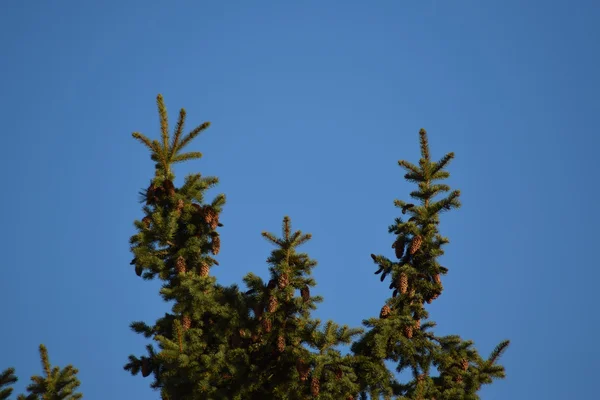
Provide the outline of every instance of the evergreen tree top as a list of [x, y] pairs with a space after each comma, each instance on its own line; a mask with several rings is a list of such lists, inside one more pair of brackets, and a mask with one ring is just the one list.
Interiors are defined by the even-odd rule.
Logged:
[[162, 95], [158, 94], [156, 99], [159, 115], [161, 135], [161, 141], [157, 140], [151, 140], [140, 132], [133, 132], [132, 136], [146, 146], [151, 152], [151, 159], [156, 162], [156, 176], [165, 179], [173, 180], [171, 168], [172, 164], [194, 159], [198, 159], [202, 157], [202, 152], [196, 152], [180, 153], [193, 139], [210, 126], [210, 122], [204, 122], [192, 130], [186, 135], [182, 137], [186, 116], [186, 112], [184, 108], [180, 110], [179, 115], [172, 139], [170, 137], [167, 111]]

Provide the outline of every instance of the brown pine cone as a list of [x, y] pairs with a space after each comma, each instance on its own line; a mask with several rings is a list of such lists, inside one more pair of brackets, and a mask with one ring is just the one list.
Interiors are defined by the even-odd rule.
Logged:
[[218, 255], [219, 254], [221, 245], [220, 236], [217, 235], [212, 238], [212, 248], [211, 250], [214, 255]]
[[204, 262], [201, 262], [199, 269], [199, 274], [201, 277], [205, 277], [209, 276], [210, 267]]
[[437, 284], [441, 284], [441, 276], [438, 272], [438, 274], [435, 274], [433, 278], [434, 278], [434, 280]]
[[283, 335], [279, 335], [277, 339], [277, 348], [278, 352], [283, 353], [285, 349], [286, 345], [286, 343], [285, 339]]
[[265, 333], [270, 333], [272, 329], [272, 324], [270, 319], [263, 319], [262, 322], [262, 327]]
[[305, 285], [301, 290], [301, 296], [302, 298], [305, 302], [309, 300], [310, 298], [310, 290], [309, 286]]
[[186, 263], [185, 259], [181, 256], [179, 256], [176, 261], [176, 270], [179, 275], [182, 275], [186, 273]]
[[299, 359], [298, 359], [296, 363], [296, 367], [298, 372], [300, 376], [300, 380], [304, 382], [305, 381], [307, 380], [310, 370], [310, 366], [303, 361], [305, 360]]
[[409, 339], [411, 339], [413, 336], [413, 327], [411, 326], [405, 326], [405, 337]]
[[404, 254], [404, 250], [405, 244], [404, 240], [398, 239], [393, 243], [392, 248], [394, 248], [396, 257], [399, 259], [401, 259], [402, 258]]
[[384, 305], [381, 310], [380, 313], [380, 318], [383, 319], [387, 318], [391, 313], [391, 309], [388, 305]]
[[466, 359], [462, 359], [461, 362], [461, 366], [463, 370], [463, 371], [467, 371], [469, 366], [469, 361]]
[[407, 273], [402, 272], [400, 275], [398, 284], [398, 288], [399, 288], [401, 293], [404, 294], [406, 294], [408, 290], [408, 278], [406, 274]]
[[274, 296], [270, 296], [269, 299], [268, 307], [267, 311], [270, 313], [274, 313], [277, 309], [278, 305], [278, 301], [276, 297]]
[[421, 324], [421, 320], [417, 318], [416, 320], [415, 318], [415, 328], [418, 330], [420, 330]]
[[281, 274], [278, 278], [278, 286], [280, 290], [281, 290], [285, 289], [288, 285], [289, 283], [289, 279], [288, 275], [284, 273], [285, 274]]
[[422, 244], [423, 240], [421, 236], [419, 235], [418, 235], [414, 237], [410, 245], [409, 253], [412, 255], [414, 255], [420, 248]]
[[422, 239], [421, 235], [418, 235], [416, 236], [415, 236], [410, 244], [410, 248], [409, 253], [412, 255], [416, 253], [420, 249], [422, 244], [423, 244], [423, 237]]
[[168, 179], [165, 179], [163, 182], [163, 189], [166, 194], [170, 197], [174, 197], [176, 192], [175, 189], [174, 185], [172, 181]]
[[311, 381], [311, 394], [315, 397], [317, 397], [319, 395], [320, 389], [320, 383], [318, 378], [314, 377], [313, 377]]
[[182, 326], [185, 332], [191, 328], [191, 320], [189, 316], [187, 314], [182, 317]]

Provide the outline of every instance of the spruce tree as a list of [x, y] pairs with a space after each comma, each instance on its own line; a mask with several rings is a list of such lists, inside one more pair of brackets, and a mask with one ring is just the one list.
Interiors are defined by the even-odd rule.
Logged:
[[[163, 97], [157, 97], [162, 140], [151, 140], [138, 132], [132, 135], [150, 150], [156, 174], [141, 195], [144, 217], [134, 222], [137, 231], [130, 239], [135, 273], [143, 279], [160, 279], [163, 283], [160, 294], [164, 300], [173, 304], [171, 311], [151, 325], [140, 321], [130, 324], [134, 331], [154, 340], [143, 356], [130, 356], [125, 368], [134, 375], [153, 376], [152, 387], [159, 390], [163, 399], [177, 400], [226, 399], [341, 399], [374, 398], [423, 400], [478, 399], [477, 392], [482, 385], [504, 376], [504, 368], [495, 363], [509, 342], [501, 342], [488, 359], [481, 358], [470, 342], [455, 336], [434, 336], [425, 305], [437, 299], [443, 291], [441, 276], [449, 272], [438, 261], [448, 240], [438, 232], [440, 212], [460, 207], [458, 192], [439, 182], [449, 176], [445, 168], [454, 156], [450, 153], [437, 162], [431, 162], [426, 132], [420, 131], [422, 157], [418, 166], [405, 161], [398, 162], [407, 171], [405, 178], [418, 184], [418, 189], [411, 193], [418, 205], [397, 200], [395, 204], [410, 218], [398, 217], [388, 231], [396, 236], [393, 242], [394, 260], [383, 255], [371, 255], [383, 282], [390, 277], [392, 295], [382, 307], [379, 316], [364, 321], [367, 331], [313, 318], [311, 314], [322, 299], [310, 293], [316, 283], [310, 273], [317, 263], [306, 254], [298, 252], [297, 247], [307, 242], [312, 236], [292, 230], [289, 216], [283, 219], [282, 238], [263, 231], [263, 236], [276, 247], [268, 259], [269, 277], [266, 281], [251, 272], [244, 277], [245, 292], [234, 285], [224, 288], [210, 273], [212, 267], [219, 265], [216, 256], [220, 252], [219, 217], [225, 202], [225, 195], [218, 195], [208, 203], [204, 192], [218, 184], [218, 178], [188, 175], [179, 189], [174, 184], [173, 164], [202, 157], [200, 152], [181, 153], [184, 148], [210, 124], [205, 122], [183, 137], [186, 112], [182, 109], [171, 138]], [[385, 363], [396, 362], [396, 371], [411, 370], [413, 379], [407, 382], [399, 381]], [[352, 353], [342, 354], [339, 345], [351, 345]], [[448, 197], [435, 201], [435, 195], [448, 192]]]
[[[44, 376], [31, 376], [32, 383], [28, 385], [26, 389], [29, 395], [20, 394], [16, 400], [78, 400], [84, 396], [76, 391], [81, 384], [77, 377], [78, 370], [71, 365], [61, 368], [57, 366], [52, 367], [50, 363], [47, 350], [43, 343], [39, 347], [40, 355]], [[14, 373], [14, 368], [8, 368], [0, 374], [0, 400], [8, 400], [13, 390], [9, 385], [14, 384], [18, 380]]]
[[[504, 341], [499, 344], [488, 359], [483, 359], [474, 348], [472, 341], [466, 341], [455, 335], [439, 337], [432, 332], [435, 322], [426, 320], [429, 316], [425, 306], [439, 298], [443, 291], [441, 276], [447, 274], [449, 270], [440, 264], [438, 259], [444, 254], [442, 247], [450, 241], [440, 234], [438, 228], [442, 212], [460, 207], [459, 192], [440, 182], [449, 177], [446, 167], [455, 156], [450, 152], [437, 162], [431, 160], [426, 130], [421, 129], [420, 134], [421, 157], [418, 166], [402, 159], [398, 164], [406, 170], [405, 179], [418, 185], [418, 189], [410, 193], [416, 204], [396, 200], [395, 204], [408, 219], [399, 216], [389, 228], [389, 232], [395, 236], [392, 244], [394, 259], [381, 255], [371, 255], [383, 282], [389, 277], [392, 294], [381, 309], [379, 316], [363, 321], [369, 330], [353, 347], [354, 353], [363, 357], [363, 395], [369, 394], [371, 398], [387, 398], [421, 400], [429, 399], [444, 400], [459, 399], [472, 400], [479, 399], [477, 393], [483, 384], [491, 383], [493, 378], [501, 378], [505, 376], [504, 368], [495, 363], [510, 342]], [[409, 369], [413, 379], [408, 382], [399, 382], [385, 366], [384, 361], [395, 362], [397, 373]], [[448, 192], [446, 197], [436, 200], [436, 196]]]

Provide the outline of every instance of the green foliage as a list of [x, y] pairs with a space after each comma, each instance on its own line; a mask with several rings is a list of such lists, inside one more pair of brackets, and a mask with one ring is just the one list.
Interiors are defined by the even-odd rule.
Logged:
[[13, 368], [9, 368], [5, 370], [0, 374], [0, 400], [7, 400], [11, 394], [13, 390], [10, 386], [18, 381], [18, 378], [14, 375], [15, 369]]
[[[445, 169], [455, 155], [449, 153], [436, 162], [431, 160], [426, 131], [420, 130], [421, 157], [417, 165], [399, 160], [407, 179], [418, 187], [410, 195], [415, 204], [399, 200], [394, 202], [402, 213], [388, 229], [393, 236], [395, 258], [372, 254], [381, 281], [390, 280], [391, 294], [378, 316], [364, 320], [365, 330], [340, 325], [332, 321], [323, 322], [310, 316], [323, 298], [309, 294], [316, 283], [311, 273], [318, 263], [296, 249], [311, 239], [311, 235], [292, 230], [290, 218], [284, 216], [281, 237], [264, 231], [262, 235], [275, 247], [267, 260], [269, 280], [249, 272], [243, 280], [247, 290], [242, 292], [237, 286], [223, 287], [210, 274], [211, 268], [219, 264], [216, 258], [220, 251], [219, 216], [225, 203], [224, 194], [207, 203], [204, 192], [219, 183], [216, 177], [187, 176], [181, 189], [174, 188], [172, 164], [201, 156], [196, 152], [181, 154], [180, 150], [210, 124], [204, 123], [181, 139], [186, 114], [182, 109], [172, 139], [169, 135], [166, 107], [160, 94], [158, 100], [162, 141], [153, 141], [138, 133], [132, 135], [150, 149], [156, 172], [148, 188], [141, 193], [145, 218], [134, 223], [137, 230], [130, 241], [135, 272], [144, 279], [160, 278], [163, 283], [160, 296], [173, 304], [171, 311], [151, 325], [139, 321], [131, 324], [131, 330], [156, 342], [148, 345], [144, 356], [130, 356], [125, 368], [134, 375], [153, 376], [152, 387], [160, 391], [163, 399], [177, 400], [224, 399], [367, 399], [477, 399], [480, 387], [504, 376], [504, 368], [496, 363], [509, 341], [502, 342], [487, 360], [481, 358], [471, 342], [454, 335], [436, 336], [425, 305], [439, 298], [443, 291], [441, 276], [449, 272], [439, 261], [449, 240], [439, 233], [440, 213], [460, 207], [460, 192], [441, 182], [450, 176]], [[411, 372], [412, 380], [400, 382], [394, 374], [406, 370]], [[351, 346], [351, 354], [341, 354], [341, 345]], [[396, 363], [395, 372], [386, 368], [388, 362]]]
[[[31, 377], [32, 383], [28, 385], [26, 389], [29, 395], [20, 394], [16, 400], [75, 400], [80, 399], [84, 396], [76, 391], [81, 384], [77, 377], [78, 370], [71, 365], [69, 365], [64, 368], [52, 367], [49, 360], [47, 349], [42, 343], [39, 347], [40, 355], [44, 376], [40, 376], [36, 375]], [[12, 388], [6, 386], [16, 383], [18, 378], [14, 375], [15, 370], [12, 367], [0, 374], [0, 400], [7, 400], [12, 392]]]

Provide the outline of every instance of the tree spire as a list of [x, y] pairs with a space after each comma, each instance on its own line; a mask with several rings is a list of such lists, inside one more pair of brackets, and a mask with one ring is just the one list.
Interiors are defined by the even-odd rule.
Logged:
[[140, 132], [133, 132], [132, 136], [146, 146], [151, 152], [151, 159], [156, 162], [156, 171], [157, 175], [164, 175], [164, 179], [171, 179], [171, 164], [193, 159], [198, 159], [202, 157], [202, 152], [196, 152], [180, 153], [193, 139], [210, 126], [210, 122], [205, 122], [196, 127], [181, 139], [182, 132], [185, 124], [186, 112], [183, 108], [180, 111], [174, 134], [171, 142], [169, 142], [170, 136], [169, 132], [168, 115], [162, 94], [157, 94], [157, 104], [161, 130], [162, 144], [157, 140], [151, 140]]

